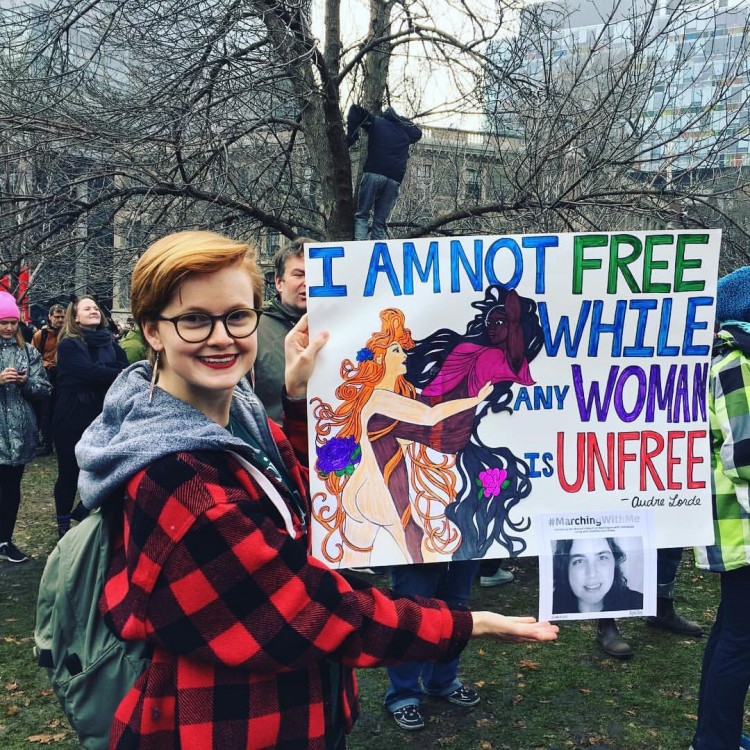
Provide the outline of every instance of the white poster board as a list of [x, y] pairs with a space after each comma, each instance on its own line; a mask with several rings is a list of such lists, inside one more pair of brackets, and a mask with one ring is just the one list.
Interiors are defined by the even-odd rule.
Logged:
[[311, 533], [313, 554], [336, 568], [444, 560], [540, 554], [535, 518], [544, 513], [652, 510], [657, 547], [711, 543], [712, 535], [706, 393], [713, 326], [720, 232], [711, 230], [472, 237], [307, 244], [306, 269], [311, 332], [330, 331], [308, 388], [313, 515]]

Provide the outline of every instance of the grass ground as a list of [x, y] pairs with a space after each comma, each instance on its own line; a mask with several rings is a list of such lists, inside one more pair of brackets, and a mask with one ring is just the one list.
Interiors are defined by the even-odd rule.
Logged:
[[[416, 748], [444, 748], [460, 750], [560, 750], [575, 748], [626, 750], [688, 750], [695, 721], [697, 691], [704, 640], [685, 639], [648, 628], [641, 619], [621, 621], [621, 628], [638, 653], [630, 662], [619, 662], [605, 656], [596, 646], [594, 627], [587, 623], [565, 623], [555, 644], [513, 646], [487, 642], [471, 642], [462, 659], [462, 678], [481, 692], [482, 703], [474, 709], [459, 709], [429, 698], [422, 707], [428, 725], [422, 732], [406, 733], [399, 730], [381, 707], [387, 679], [383, 669], [359, 671], [363, 714], [349, 742], [350, 750]], [[45, 672], [36, 666], [32, 653], [35, 597], [46, 554], [53, 548], [56, 536], [52, 495], [55, 472], [54, 456], [32, 462], [24, 478], [22, 507], [14, 540], [33, 559], [19, 566], [0, 561], [0, 746], [5, 750], [25, 750], [40, 745], [62, 750], [79, 747], [48, 685]], [[536, 614], [537, 572], [536, 559], [520, 559], [513, 566], [516, 582], [496, 589], [475, 589], [474, 607], [518, 614]], [[677, 607], [684, 614], [710, 627], [718, 600], [718, 578], [692, 568], [692, 555], [686, 554], [678, 580]], [[372, 580], [385, 585], [384, 576]]]

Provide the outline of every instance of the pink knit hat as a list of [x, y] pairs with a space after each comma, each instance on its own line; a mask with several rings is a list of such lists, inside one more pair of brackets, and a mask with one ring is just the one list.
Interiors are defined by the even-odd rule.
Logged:
[[20, 312], [14, 297], [9, 293], [4, 291], [0, 291], [0, 319], [15, 318], [20, 320]]

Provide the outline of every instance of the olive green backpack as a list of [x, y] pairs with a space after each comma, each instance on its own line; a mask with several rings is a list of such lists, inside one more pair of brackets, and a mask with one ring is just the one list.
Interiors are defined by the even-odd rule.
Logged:
[[81, 748], [88, 750], [104, 750], [108, 748], [111, 723], [118, 705], [150, 662], [151, 646], [145, 642], [120, 640], [107, 626], [98, 608], [110, 559], [110, 536], [108, 518], [99, 511], [95, 511], [64, 535], [48, 558], [40, 583], [36, 609], [35, 648], [39, 664], [47, 669], [52, 686], [72, 726], [78, 734]]

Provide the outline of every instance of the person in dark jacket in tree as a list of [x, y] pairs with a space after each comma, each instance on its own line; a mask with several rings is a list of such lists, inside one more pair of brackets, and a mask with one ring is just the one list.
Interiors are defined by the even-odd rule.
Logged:
[[263, 404], [269, 416], [279, 423], [282, 417], [282, 389], [284, 382], [285, 359], [284, 354], [284, 339], [306, 311], [307, 305], [303, 245], [314, 240], [301, 236], [278, 251], [273, 258], [276, 297], [265, 304], [258, 328], [258, 350], [255, 362], [253, 383], [256, 394]]
[[385, 238], [387, 220], [398, 198], [400, 185], [404, 177], [409, 156], [409, 146], [422, 138], [422, 131], [409, 120], [400, 116], [389, 106], [380, 116], [373, 114], [363, 107], [354, 104], [350, 107], [347, 117], [347, 142], [350, 147], [357, 141], [363, 128], [368, 134], [368, 147], [367, 158], [359, 188], [358, 206], [354, 218], [354, 240], [368, 240], [368, 226], [372, 212], [372, 223], [369, 227], [369, 236], [372, 240]]

